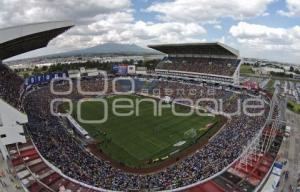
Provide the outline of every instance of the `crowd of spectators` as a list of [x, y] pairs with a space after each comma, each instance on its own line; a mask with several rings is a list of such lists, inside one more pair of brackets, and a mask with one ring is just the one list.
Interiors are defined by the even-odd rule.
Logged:
[[[172, 189], [185, 186], [207, 178], [221, 171], [241, 155], [244, 148], [264, 125], [269, 111], [269, 107], [265, 105], [265, 111], [262, 116], [250, 117], [245, 114], [241, 114], [231, 117], [221, 130], [202, 148], [198, 151], [173, 165], [158, 172], [146, 175], [142, 175], [129, 173], [114, 167], [108, 162], [97, 158], [90, 154], [68, 131], [69, 127], [63, 123], [60, 117], [55, 117], [50, 114], [50, 101], [59, 97], [69, 98], [75, 100], [85, 97], [79, 93], [77, 89], [73, 89], [72, 94], [61, 96], [52, 94], [47, 86], [31, 92], [26, 95], [24, 101], [24, 108], [29, 118], [28, 129], [37, 147], [43, 156], [62, 171], [65, 175], [87, 184], [105, 189], [126, 191], [131, 190], [161, 190]], [[189, 98], [193, 100], [206, 97], [220, 99], [224, 99], [225, 103], [224, 105], [227, 111], [232, 111], [236, 110], [236, 103], [238, 99], [243, 100], [252, 97], [246, 93], [237, 93], [222, 88], [210, 87], [215, 90], [213, 94], [208, 91], [208, 86], [199, 85], [167, 81], [152, 81], [151, 85], [145, 82], [138, 83], [145, 86], [138, 87], [137, 92], [151, 86], [151, 90], [148, 94], [154, 94], [154, 90], [160, 90], [160, 97], [169, 96], [173, 99], [178, 98]], [[101, 79], [90, 79], [81, 82], [82, 88], [87, 91], [96, 90], [103, 90], [103, 84]], [[64, 84], [59, 84], [55, 86], [56, 90], [68, 90], [68, 85]], [[196, 94], [191, 94], [188, 90], [196, 90]], [[108, 93], [111, 93], [111, 86], [109, 86]], [[208, 108], [210, 103], [204, 103]]]
[[22, 88], [23, 80], [22, 78], [18, 76], [6, 66], [4, 64], [0, 64], [0, 98], [1, 98], [8, 103], [16, 108], [18, 108], [19, 110], [20, 104], [20, 96]]
[[156, 68], [156, 69], [171, 70], [187, 72], [191, 72], [216, 75], [228, 76], [232, 76], [236, 70], [240, 60], [236, 59], [225, 59], [209, 58], [187, 57], [169, 57], [160, 62]]

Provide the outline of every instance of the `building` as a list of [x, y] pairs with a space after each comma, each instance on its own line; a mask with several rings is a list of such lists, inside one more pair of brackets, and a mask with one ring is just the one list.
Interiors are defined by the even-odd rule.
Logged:
[[156, 74], [163, 76], [173, 76], [171, 77], [180, 76], [186, 78], [200, 79], [200, 80], [220, 83], [231, 84], [239, 84], [240, 67], [242, 63], [242, 59], [240, 59], [239, 51], [224, 44], [216, 42], [218, 43], [200, 43], [178, 44], [149, 45], [149, 47], [153, 49], [157, 50], [167, 55], [160, 63], [155, 70]]
[[94, 68], [90, 69], [86, 69], [86, 75], [89, 77], [94, 77], [99, 75], [99, 72], [97, 68]]
[[128, 74], [135, 74], [136, 72], [136, 66], [134, 65], [128, 65]]
[[147, 68], [145, 67], [136, 67], [135, 73], [139, 75], [147, 75]]
[[294, 79], [296, 79], [300, 80], [300, 74], [295, 74], [293, 75]]
[[81, 74], [79, 70], [69, 70], [68, 72], [69, 78], [74, 79], [79, 79], [81, 76]]
[[280, 68], [266, 67], [260, 67], [258, 68], [252, 68], [255, 73], [259, 75], [269, 75], [273, 72], [274, 73], [285, 73], [285, 70]]

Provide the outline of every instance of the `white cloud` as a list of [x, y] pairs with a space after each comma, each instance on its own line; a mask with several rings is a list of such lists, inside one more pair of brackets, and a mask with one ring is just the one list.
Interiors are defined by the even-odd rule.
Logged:
[[206, 31], [203, 27], [196, 23], [190, 23], [168, 22], [156, 23], [140, 21], [135, 21], [131, 11], [127, 12], [120, 12], [104, 15], [98, 18], [99, 20], [88, 25], [84, 25], [76, 27], [67, 34], [55, 39], [50, 45], [61, 47], [70, 48], [70, 44], [74, 50], [74, 48], [87, 47], [102, 43], [108, 42], [131, 43], [141, 44], [145, 45], [149, 43], [163, 43], [180, 42], [203, 41], [195, 38], [206, 33]]
[[202, 22], [209, 23], [216, 22], [218, 19], [227, 17], [239, 20], [246, 18], [264, 15], [268, 5], [275, 0], [228, 0], [224, 1], [216, 0], [173, 0], [171, 1], [155, 3], [147, 9], [148, 11], [161, 13], [161, 19], [168, 21], [173, 21], [196, 22]]
[[136, 20], [133, 15], [134, 11], [132, 8], [132, 0], [63, 0], [27, 0], [25, 4], [23, 0], [0, 0], [0, 28], [15, 25], [34, 22], [60, 20], [75, 20], [76, 26], [64, 34], [53, 40], [50, 44], [50, 48], [55, 47], [59, 49], [69, 50], [79, 48], [93, 46], [100, 43], [110, 42], [147, 44], [148, 43], [171, 42], [198, 41], [200, 40], [195, 38], [207, 32], [202, 26], [195, 22], [185, 22], [167, 21], [155, 23]]
[[[102, 20], [98, 22], [88, 25], [86, 29], [79, 28], [73, 31], [73, 35], [62, 36], [51, 43], [56, 46], [63, 46], [78, 45], [77, 48], [82, 47], [86, 47], [95, 45], [101, 43], [109, 42], [130, 43], [136, 43], [145, 45], [148, 43], [162, 43], [200, 41], [192, 37], [197, 36], [207, 33], [205, 29], [199, 25], [194, 23], [190, 23], [186, 24], [173, 22], [157, 23], [146, 22], [142, 21], [132, 22], [123, 22], [119, 20], [113, 20], [110, 18], [107, 20]], [[63, 41], [65, 45], [61, 44]], [[79, 44], [75, 42], [81, 42]]]
[[222, 25], [217, 24], [213, 26], [215, 27], [213, 28], [220, 30], [222, 29]]
[[300, 1], [298, 0], [286, 0], [287, 7], [287, 11], [282, 10], [278, 11], [279, 14], [283, 16], [286, 16], [290, 17], [295, 16], [300, 16]]
[[229, 31], [232, 36], [236, 38], [238, 42], [239, 42], [246, 53], [247, 54], [246, 50], [249, 51], [255, 55], [262, 55], [266, 56], [268, 55], [273, 57], [277, 57], [281, 60], [284, 59], [289, 60], [293, 59], [295, 61], [299, 59], [300, 55], [300, 26], [295, 26], [291, 28], [275, 28], [262, 25], [250, 24], [245, 22], [241, 22], [236, 25], [231, 27], [230, 31]]
[[95, 19], [99, 15], [101, 15], [116, 12], [114, 11], [129, 9], [131, 5], [131, 0], [107, 0], [103, 1], [97, 0], [88, 0], [84, 1], [80, 0], [63, 0], [65, 1], [57, 0], [28, 0], [25, 2], [22, 0], [0, 0], [0, 27], [12, 25], [27, 23], [40, 21], [57, 20], [63, 20], [67, 19], [76, 21], [78, 23], [87, 22]]
[[268, 12], [266, 12], [261, 15], [264, 17], [270, 16], [270, 13]]
[[226, 37], [224, 36], [220, 37], [222, 38], [217, 39], [217, 42], [220, 42], [225, 44], [226, 42]]

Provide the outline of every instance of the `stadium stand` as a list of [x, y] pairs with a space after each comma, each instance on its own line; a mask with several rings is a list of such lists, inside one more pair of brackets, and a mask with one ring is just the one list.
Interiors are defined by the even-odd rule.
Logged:
[[[25, 139], [23, 131], [23, 124], [28, 121], [26, 115], [20, 113], [18, 110], [22, 111], [22, 96], [25, 92], [24, 87], [24, 80], [2, 63], [1, 61], [17, 55], [23, 53], [47, 46], [50, 40], [74, 26], [73, 23], [66, 21], [59, 21], [57, 22], [48, 22], [28, 24], [0, 29], [0, 102], [0, 109], [1, 107], [0, 116], [1, 121], [0, 126], [1, 131], [0, 144], [1, 154], [7, 161], [8, 155], [7, 147], [13, 143], [25, 142]], [[13, 163], [17, 164], [23, 161], [27, 161], [31, 158], [37, 158], [37, 156], [31, 151], [21, 155], [28, 155], [28, 157], [20, 157], [14, 160]], [[39, 187], [32, 191], [50, 191], [43, 187]], [[7, 111], [12, 105], [15, 109]], [[4, 182], [0, 181], [3, 187]], [[41, 186], [38, 183], [37, 186]], [[6, 111], [3, 110], [4, 107]]]
[[210, 74], [226, 76], [232, 76], [236, 70], [237, 67], [240, 61], [241, 60], [231, 59], [226, 59], [208, 58], [204, 58], [182, 57], [169, 57], [160, 62], [160, 63], [157, 68], [158, 69], [177, 71], [188, 72], [199, 73]]
[[[217, 174], [237, 159], [242, 152], [243, 148], [263, 126], [266, 120], [268, 113], [268, 109], [263, 117], [259, 118], [249, 118], [243, 115], [232, 119], [217, 136], [212, 139], [206, 146], [195, 154], [182, 161], [155, 174], [147, 175], [139, 175], [127, 173], [114, 167], [109, 163], [95, 158], [81, 147], [81, 145], [67, 130], [71, 128], [65, 125], [59, 118], [51, 116], [48, 111], [43, 109], [49, 108], [49, 101], [55, 96], [50, 93], [48, 85], [26, 94], [24, 108], [29, 116], [29, 123], [27, 128], [41, 155], [68, 177], [88, 185], [106, 189], [121, 190], [130, 190], [153, 189], [157, 190], [170, 189], [174, 189], [195, 183]], [[200, 190], [209, 192], [210, 190], [223, 191], [243, 189], [252, 190], [260, 183], [271, 167], [276, 155], [279, 144], [272, 146], [270, 153], [258, 157], [254, 156], [247, 157], [252, 164], [245, 167], [238, 162], [234, 163], [231, 167], [220, 175], [211, 180], [190, 189], [192, 191], [198, 191]], [[44, 163], [39, 160], [40, 159], [31, 143], [31, 147], [25, 146], [19, 147], [22, 149], [19, 156], [12, 152], [12, 163], [16, 168], [17, 172], [20, 172], [19, 176], [25, 179], [32, 178], [30, 171], [36, 174], [43, 178], [38, 181], [30, 181], [27, 186], [30, 191], [46, 191], [57, 190], [58, 188], [69, 189], [80, 189], [84, 191], [85, 187], [76, 182], [70, 182], [59, 173], [55, 172]], [[155, 90], [159, 90], [159, 96], [163, 97], [167, 95], [174, 99], [182, 96], [194, 99], [206, 97], [207, 90], [210, 85], [198, 85], [188, 82], [180, 82], [167, 80], [143, 79], [135, 79], [136, 85], [136, 93], [147, 89], [149, 94], [157, 94]], [[250, 96], [246, 94], [237, 94], [229, 89], [223, 89], [217, 88], [211, 85], [211, 87], [216, 89], [214, 93], [214, 98], [227, 100], [225, 112], [232, 112], [237, 109], [235, 103], [238, 98], [245, 99]], [[88, 91], [103, 90], [103, 79], [99, 78], [81, 80], [83, 90]], [[177, 91], [167, 94], [164, 90], [166, 89], [177, 90], [175, 89], [185, 90], [196, 89], [198, 94], [191, 96], [187, 92], [180, 95]], [[69, 97], [76, 100], [83, 98], [75, 89]], [[62, 84], [57, 84], [55, 90], [67, 90], [69, 86]], [[27, 172], [18, 167], [23, 164], [28, 164], [30, 170]], [[264, 136], [275, 134], [270, 132], [270, 127], [264, 128]], [[210, 108], [210, 103], [202, 103], [205, 107]], [[108, 94], [112, 91], [110, 85]], [[128, 88], [128, 85], [120, 86]]]
[[[253, 151], [244, 156], [239, 160], [234, 163], [231, 167], [221, 174], [209, 181], [209, 182], [198, 185], [188, 190], [189, 191], [195, 191], [199, 190], [204, 192], [217, 191], [242, 191], [251, 192], [261, 188], [265, 182], [272, 169], [273, 168], [278, 157], [278, 152], [282, 142], [283, 138], [284, 130], [284, 125], [278, 130], [273, 129], [269, 126], [275, 126], [270, 124], [263, 129], [263, 135], [259, 141], [259, 148], [263, 149], [267, 147], [268, 143], [268, 139], [275, 137], [275, 138], [269, 149], [265, 152], [262, 150], [257, 151]], [[278, 105], [276, 105], [274, 111], [273, 118], [277, 119], [280, 115], [278, 113]]]
[[[157, 190], [172, 189], [185, 186], [210, 177], [227, 167], [232, 162], [241, 155], [243, 148], [264, 125], [268, 111], [268, 107], [264, 116], [252, 118], [243, 115], [238, 118], [234, 118], [203, 148], [193, 155], [182, 161], [157, 173], [149, 175], [138, 175], [125, 172], [112, 166], [111, 164], [100, 159], [96, 159], [83, 148], [80, 145], [69, 133], [67, 127], [56, 117], [51, 116], [48, 111], [43, 109], [49, 108], [49, 101], [55, 97], [50, 92], [48, 87], [44, 87], [27, 95], [25, 101], [25, 110], [29, 117], [28, 130], [42, 155], [66, 175], [89, 185], [107, 189], [118, 190], [132, 190], [153, 189]], [[186, 86], [200, 90], [206, 88], [198, 85], [178, 83], [179, 82], [159, 81], [156, 84], [156, 88], [160, 89], [167, 88], [188, 88]], [[89, 79], [82, 82], [81, 83], [85, 90], [102, 90], [101, 84], [94, 83], [100, 80]], [[235, 95], [234, 100], [228, 99], [227, 110], [231, 111], [235, 110], [235, 103], [238, 98], [245, 99], [249, 97], [247, 94]], [[216, 90], [216, 97], [223, 98], [235, 93], [227, 93], [223, 90]], [[75, 89], [69, 98], [74, 99], [82, 98]], [[63, 85], [58, 85], [57, 89], [67, 90], [69, 86]], [[208, 96], [206, 94], [195, 96], [195, 98]], [[177, 92], [172, 98], [178, 97]]]
[[[86, 96], [80, 94], [76, 87], [68, 96], [59, 96], [51, 93], [49, 85], [35, 85], [34, 89], [22, 90], [23, 80], [6, 67], [0, 63], [0, 97], [18, 109], [23, 109], [28, 116], [27, 133], [27, 143], [7, 146], [16, 175], [21, 181], [25, 188], [32, 192], [45, 191], [100, 191], [104, 189], [126, 191], [180, 190], [201, 191], [251, 191], [261, 184], [275, 161], [283, 134], [279, 131], [274, 132], [271, 124], [267, 124], [268, 117], [272, 110], [268, 102], [270, 98], [260, 94], [254, 95], [249, 91], [237, 88], [231, 85], [238, 84], [240, 61], [238, 51], [220, 43], [205, 43], [203, 44], [190, 44], [149, 46], [169, 55], [158, 66], [154, 75], [139, 79], [135, 79], [136, 87], [135, 94], [141, 94], [146, 90], [147, 95], [163, 98], [168, 95], [171, 99], [182, 98], [188, 98], [195, 100], [202, 98], [224, 99], [224, 109], [226, 113], [236, 112], [238, 100], [244, 101], [249, 98], [260, 97], [265, 101], [264, 112], [262, 116], [250, 117], [245, 114], [227, 116], [229, 120], [220, 131], [208, 141], [206, 145], [191, 155], [159, 171], [149, 174], [134, 174], [115, 167], [109, 162], [94, 156], [72, 133], [71, 128], [62, 117], [53, 116], [50, 112], [50, 101], [59, 98], [66, 98], [76, 101]], [[69, 23], [61, 22], [22, 26], [21, 28], [28, 30], [17, 30], [17, 28], [8, 28], [1, 31], [4, 35], [0, 35], [0, 59], [2, 60], [27, 51], [45, 46], [54, 37], [73, 26]], [[266, 153], [250, 153], [244, 154], [244, 150], [262, 130], [264, 138], [276, 138]], [[104, 79], [99, 77], [80, 80], [82, 89], [86, 91], [102, 91], [104, 87]], [[68, 85], [62, 81], [55, 84], [55, 91], [65, 91], [69, 89]], [[178, 77], [185, 77], [198, 78], [208, 82], [201, 83], [182, 80], [178, 81]], [[213, 107], [211, 102], [203, 102], [199, 104], [210, 112]], [[187, 92], [177, 92], [178, 89], [183, 90], [196, 90], [196, 94], [191, 95]], [[112, 86], [108, 86], [107, 95], [112, 94]], [[208, 94], [207, 88], [214, 89], [214, 94]], [[127, 85], [121, 84], [117, 86], [126, 90]], [[231, 86], [217, 85], [213, 82], [224, 83]], [[276, 119], [278, 106], [272, 115]], [[260, 141], [261, 147], [266, 148], [265, 143]], [[15, 31], [17, 35], [9, 34], [10, 30]], [[33, 33], [19, 33], [22, 31], [33, 31]], [[165, 92], [166, 88], [172, 92]], [[252, 108], [250, 112], [256, 112]]]
[[22, 78], [18, 76], [14, 73], [8, 68], [5, 65], [1, 64], [0, 65], [0, 98], [1, 98], [13, 106], [18, 109], [20, 108], [20, 96], [22, 88], [23, 80]]
[[8, 147], [10, 153], [12, 165], [14, 168], [16, 174], [21, 181], [24, 186], [31, 192], [45, 191], [50, 192], [56, 192], [54, 191], [64, 192], [71, 191], [94, 192], [95, 190], [85, 187], [64, 177], [59, 173], [54, 170], [44, 162], [43, 158], [41, 157], [29, 138], [28, 137], [27, 143], [21, 144], [11, 145]]
[[23, 79], [22, 79], [12, 72], [9, 68], [2, 64], [2, 60], [4, 60], [17, 55], [23, 53], [40, 48], [47, 46], [50, 40], [74, 26], [74, 24], [70, 22], [64, 21], [60, 21], [56, 22], [48, 22], [29, 24], [18, 26], [4, 28], [0, 29], [0, 96], [7, 102], [19, 109], [20, 105], [19, 99], [20, 95], [23, 91], [22, 89]]
[[228, 46], [221, 43], [192, 43], [190, 44], [177, 44], [155, 45], [150, 45], [149, 47], [156, 50], [160, 51], [168, 55], [168, 56], [163, 59], [156, 68], [155, 72], [160, 75], [180, 76], [198, 78], [209, 81], [213, 81], [223, 83], [225, 82], [230, 83], [238, 84], [239, 78], [239, 70], [241, 62], [238, 51]]

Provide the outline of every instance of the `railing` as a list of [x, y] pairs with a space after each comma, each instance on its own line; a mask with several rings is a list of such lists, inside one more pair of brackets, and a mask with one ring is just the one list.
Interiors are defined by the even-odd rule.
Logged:
[[[39, 178], [36, 177], [35, 173], [32, 172], [25, 161], [24, 161], [23, 157], [22, 159], [23, 163], [26, 168], [29, 172], [30, 174], [36, 182], [37, 182], [47, 189], [52, 192], [56, 192], [48, 186], [42, 182], [41, 182]], [[16, 145], [17, 151], [20, 157], [21, 157], [20, 151], [17, 143]], [[22, 182], [21, 182], [23, 186], [24, 186]]]
[[[256, 135], [252, 141], [246, 148], [244, 151], [239, 157], [226, 167], [216, 174], [208, 178], [195, 183], [190, 185], [174, 189], [167, 191], [183, 191], [193, 187], [195, 187], [199, 185], [209, 181], [219, 176], [229, 169], [231, 167], [237, 162], [244, 156], [248, 153], [249, 149], [251, 149], [252, 146], [256, 144], [256, 140], [259, 139], [262, 134], [264, 129], [266, 126], [268, 122], [266, 121], [262, 128], [260, 130]], [[272, 115], [271, 114], [271, 109], [270, 111], [268, 116]], [[272, 105], [272, 100], [271, 103]]]

